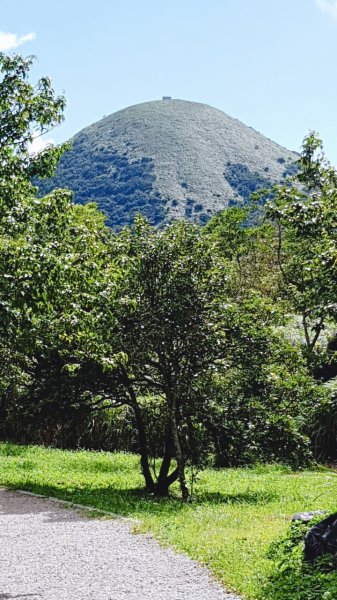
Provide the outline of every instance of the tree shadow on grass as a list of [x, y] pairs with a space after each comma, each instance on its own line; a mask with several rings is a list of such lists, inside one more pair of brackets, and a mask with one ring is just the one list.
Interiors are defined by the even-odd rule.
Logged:
[[[133, 517], [136, 515], [152, 515], [160, 513], [173, 514], [179, 512], [185, 507], [178, 497], [172, 497], [165, 499], [159, 499], [140, 488], [117, 489], [112, 486], [100, 487], [80, 487], [65, 488], [48, 485], [40, 485], [37, 483], [19, 482], [14, 485], [8, 485], [9, 489], [14, 489], [24, 490], [47, 497], [56, 498], [96, 509], [113, 513], [125, 517]], [[15, 507], [8, 507], [5, 512], [15, 512]]]
[[[63, 499], [75, 503], [120, 515], [124, 517], [144, 516], [152, 516], [160, 514], [164, 516], [171, 516], [185, 510], [186, 506], [177, 495], [172, 495], [168, 498], [159, 499], [140, 488], [133, 488], [123, 489], [112, 486], [98, 487], [73, 487], [69, 488], [47, 485], [42, 485], [25, 481], [9, 487], [16, 489], [22, 489], [48, 497]], [[251, 505], [269, 502], [275, 500], [275, 495], [260, 491], [252, 492], [246, 492], [235, 494], [210, 493], [204, 494], [194, 500], [191, 507], [205, 504], [212, 505], [245, 504]]]
[[197, 503], [224, 504], [246, 504], [250, 505], [265, 504], [277, 500], [279, 496], [276, 493], [262, 490], [258, 490], [254, 491], [247, 491], [234, 494], [226, 494], [217, 492], [213, 493], [205, 493], [198, 497], [197, 498]]
[[[136, 462], [132, 458], [128, 461], [119, 460], [118, 456], [107, 461], [106, 455], [101, 458], [95, 453], [94, 460], [81, 462], [83, 457], [74, 453], [64, 467], [66, 475], [62, 480], [49, 483], [39, 483], [39, 474], [34, 475], [34, 469], [38, 467], [39, 458], [35, 458], [31, 447], [17, 446], [10, 444], [1, 444], [0, 449], [0, 454], [7, 456], [19, 456], [21, 464], [15, 465], [16, 473], [15, 483], [9, 478], [7, 483], [5, 475], [2, 482], [12, 488], [26, 490], [49, 497], [54, 497], [128, 517], [141, 516], [151, 516], [156, 514], [171, 515], [179, 513], [187, 507], [180, 500], [177, 490], [172, 492], [172, 496], [167, 499], [159, 499], [143, 490], [140, 478], [138, 486], [135, 476]], [[276, 493], [268, 490], [247, 490], [235, 493], [197, 491], [196, 497], [192, 505], [255, 505], [264, 504], [275, 501], [278, 497]], [[76, 475], [85, 472], [91, 473], [114, 474], [117, 470], [121, 475], [120, 481], [116, 483], [104, 481], [79, 481]], [[60, 467], [62, 462], [60, 457]]]

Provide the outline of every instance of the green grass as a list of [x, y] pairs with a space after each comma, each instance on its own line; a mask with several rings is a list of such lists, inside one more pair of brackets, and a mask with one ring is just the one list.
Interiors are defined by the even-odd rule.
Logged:
[[149, 531], [164, 544], [168, 544], [196, 559], [206, 564], [227, 587], [240, 592], [249, 600], [262, 599], [261, 589], [272, 573], [273, 562], [266, 558], [267, 549], [272, 541], [287, 530], [290, 518], [296, 511], [322, 508], [332, 512], [336, 511], [337, 477], [334, 472], [327, 470], [292, 472], [286, 468], [275, 466], [235, 469], [207, 470], [202, 473], [197, 488], [197, 498], [193, 503], [184, 505], [177, 499], [157, 501], [148, 498], [143, 492], [138, 457], [133, 455], [101, 453], [81, 451], [73, 452], [35, 447], [23, 447], [10, 444], [0, 444], [0, 484], [12, 487], [54, 496], [139, 519], [141, 523], [136, 526], [135, 532]]

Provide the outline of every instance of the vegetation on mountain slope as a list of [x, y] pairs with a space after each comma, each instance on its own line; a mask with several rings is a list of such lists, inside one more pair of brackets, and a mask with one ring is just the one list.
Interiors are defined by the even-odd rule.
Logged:
[[84, 129], [74, 136], [72, 149], [65, 154], [58, 164], [54, 179], [39, 182], [41, 193], [46, 193], [57, 187], [66, 187], [74, 192], [75, 201], [82, 204], [89, 201], [95, 201], [100, 209], [106, 213], [108, 225], [119, 228], [124, 225], [131, 225], [137, 211], [146, 217], [151, 224], [158, 225], [182, 218], [200, 224], [206, 223], [212, 215], [230, 205], [246, 202], [252, 192], [265, 188], [283, 179], [287, 170], [291, 170], [298, 157], [246, 126], [222, 112], [207, 105], [179, 100], [163, 100], [140, 104], [115, 113]]

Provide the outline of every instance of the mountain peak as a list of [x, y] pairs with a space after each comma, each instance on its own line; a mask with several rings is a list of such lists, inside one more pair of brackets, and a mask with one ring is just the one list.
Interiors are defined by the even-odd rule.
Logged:
[[107, 215], [109, 225], [120, 226], [130, 223], [137, 212], [141, 212], [155, 224], [179, 218], [205, 223], [211, 216], [229, 205], [246, 201], [252, 191], [279, 182], [292, 169], [297, 156], [259, 133], [223, 112], [206, 104], [164, 97], [163, 99], [146, 102], [125, 108], [106, 117], [80, 131], [73, 139], [73, 148], [62, 157], [53, 179], [40, 185], [41, 191], [45, 193], [54, 187], [68, 187], [74, 191], [75, 201], [82, 203], [94, 200]]

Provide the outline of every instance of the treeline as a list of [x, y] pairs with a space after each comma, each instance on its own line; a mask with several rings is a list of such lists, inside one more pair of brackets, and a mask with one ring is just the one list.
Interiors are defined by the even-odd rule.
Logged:
[[336, 421], [334, 379], [337, 374], [336, 231], [337, 173], [323, 158], [320, 140], [311, 133], [305, 140], [295, 179], [260, 194], [249, 208], [231, 208], [212, 219], [204, 228], [180, 221], [158, 230], [138, 215], [132, 225], [117, 233], [108, 228], [94, 205], [74, 205], [69, 191], [57, 190], [40, 199], [31, 178], [50, 175], [64, 148], [50, 147], [35, 156], [28, 153], [31, 139], [62, 120], [64, 99], [55, 97], [48, 78], [33, 86], [28, 81], [31, 60], [0, 55], [0, 244], [1, 374], [0, 397], [1, 436], [5, 439], [78, 447], [131, 450], [139, 452], [147, 491], [166, 496], [172, 483], [178, 480], [184, 500], [190, 493], [187, 473], [210, 463], [217, 466], [249, 464], [258, 461], [282, 461], [298, 467], [315, 458], [333, 461], [336, 457]]

